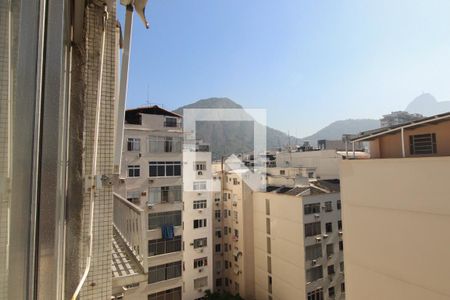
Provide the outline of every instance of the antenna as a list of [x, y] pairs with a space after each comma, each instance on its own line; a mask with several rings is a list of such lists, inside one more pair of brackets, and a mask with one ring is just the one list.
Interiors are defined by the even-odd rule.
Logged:
[[147, 88], [146, 93], [147, 93], [146, 98], [146, 103], [149, 107], [150, 105], [149, 90], [149, 84], [147, 84]]

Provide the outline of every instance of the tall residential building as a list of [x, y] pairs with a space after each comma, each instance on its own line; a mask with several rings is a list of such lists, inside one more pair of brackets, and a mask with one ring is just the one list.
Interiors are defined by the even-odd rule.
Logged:
[[412, 114], [405, 111], [396, 111], [383, 116], [380, 120], [380, 124], [382, 128], [385, 127], [389, 127], [393, 126], [412, 121], [418, 120], [424, 118], [424, 116], [416, 113]]
[[211, 193], [209, 187], [211, 179], [211, 154], [207, 145], [202, 145], [196, 142], [185, 143], [181, 123], [181, 116], [156, 106], [126, 110], [124, 134], [124, 149], [122, 163], [122, 178], [116, 186], [116, 192], [122, 196], [117, 198], [114, 214], [114, 224], [118, 234], [128, 246], [127, 254], [132, 255], [147, 278], [143, 282], [137, 275], [131, 284], [120, 280], [121, 274], [117, 274], [117, 284], [113, 286], [116, 297], [124, 297], [128, 299], [194, 299], [201, 298], [206, 290], [212, 290], [212, 230]]
[[219, 292], [224, 291], [236, 295], [238, 294], [245, 299], [254, 299], [254, 285], [253, 234], [253, 220], [252, 191], [243, 179], [251, 171], [244, 169], [221, 171], [215, 173], [216, 181], [220, 180], [221, 194], [216, 192], [214, 203], [214, 273], [215, 280], [214, 285], [214, 290]]
[[450, 276], [450, 262], [447, 258], [450, 242], [450, 235], [446, 232], [450, 226], [449, 184], [450, 172], [450, 112], [384, 129], [357, 137], [354, 141], [369, 141], [371, 160], [346, 160], [341, 163], [341, 180], [345, 244], [347, 299], [387, 300], [394, 299], [416, 300], [423, 299], [450, 299], [450, 286], [447, 281]]
[[216, 195], [214, 211], [214, 242], [215, 246], [214, 267], [215, 291], [241, 295], [245, 299], [345, 299], [345, 288], [343, 274], [343, 260], [342, 251], [343, 247], [340, 209], [339, 180], [316, 180], [314, 168], [283, 168], [275, 167], [266, 169], [267, 191], [254, 191], [244, 182], [250, 175], [250, 171], [237, 162], [232, 161], [232, 169], [227, 163], [223, 166], [215, 165], [217, 171], [214, 176], [221, 184], [222, 195]]
[[309, 300], [324, 299], [345, 299], [345, 292], [342, 229], [340, 196], [338, 180], [309, 180], [305, 178], [294, 184], [289, 183], [274, 185], [268, 184], [266, 192], [255, 192], [253, 196], [254, 216], [255, 299], [305, 299]]

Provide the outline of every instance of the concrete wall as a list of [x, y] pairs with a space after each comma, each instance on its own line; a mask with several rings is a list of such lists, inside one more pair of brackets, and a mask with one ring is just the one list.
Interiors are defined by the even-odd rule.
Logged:
[[335, 179], [339, 177], [339, 163], [343, 158], [337, 154], [335, 150], [323, 150], [321, 151], [293, 152], [283, 152], [277, 153], [276, 159], [276, 163], [277, 167], [300, 167], [315, 168], [316, 170], [315, 175], [323, 179]]
[[341, 165], [341, 186], [345, 240], [345, 267], [347, 287], [347, 299], [352, 300], [406, 299], [410, 300], [429, 299], [450, 299], [450, 286], [447, 281], [450, 276], [450, 261], [448, 257], [450, 242], [450, 236], [447, 231], [450, 226], [450, 212], [448, 182], [450, 175], [450, 157], [430, 157], [423, 158], [388, 159], [384, 160], [343, 161]]

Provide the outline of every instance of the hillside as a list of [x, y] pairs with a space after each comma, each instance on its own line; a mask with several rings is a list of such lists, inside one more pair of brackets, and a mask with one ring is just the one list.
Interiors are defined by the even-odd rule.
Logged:
[[348, 119], [344, 120], [336, 121], [325, 127], [314, 134], [302, 139], [309, 141], [314, 144], [317, 140], [326, 139], [333, 140], [337, 140], [341, 139], [343, 134], [354, 134], [371, 129], [375, 129], [380, 127], [380, 121], [372, 119]]
[[[226, 121], [222, 122], [198, 122], [196, 131], [197, 137], [210, 144], [213, 155], [213, 159], [219, 159], [222, 155], [227, 156], [231, 154], [240, 154], [238, 153], [253, 151], [253, 122], [245, 121]], [[204, 99], [188, 105], [179, 108], [173, 111], [179, 114], [183, 114], [183, 109], [188, 108], [207, 109], [224, 108], [222, 109], [242, 108], [242, 106], [227, 98], [211, 98]], [[289, 143], [289, 137], [285, 133], [267, 126], [267, 147], [270, 149], [281, 147]], [[290, 142], [294, 144], [299, 143], [299, 139], [291, 137]]]

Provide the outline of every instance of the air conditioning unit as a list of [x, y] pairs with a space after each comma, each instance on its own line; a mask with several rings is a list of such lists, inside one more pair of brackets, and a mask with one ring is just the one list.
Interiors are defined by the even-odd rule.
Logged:
[[140, 153], [138, 155], [140, 159], [142, 157], [142, 153]]
[[141, 196], [146, 196], [147, 195], [146, 191], [142, 191], [144, 192], [141, 192]]
[[150, 209], [152, 209], [154, 206], [154, 204], [152, 203], [147, 203], [147, 207]]
[[199, 176], [203, 175], [203, 172], [202, 171], [198, 171], [197, 173]]
[[323, 239], [319, 236], [318, 236], [315, 238], [317, 243], [318, 242], [319, 242]]
[[201, 267], [198, 271], [199, 273], [203, 272], [203, 269]]
[[326, 238], [324, 239], [328, 238], [328, 234], [323, 234], [323, 238]]
[[339, 235], [342, 236], [343, 234], [343, 232], [341, 231], [339, 231]]
[[330, 255], [329, 254], [328, 259], [331, 259], [332, 257], [332, 255]]
[[197, 211], [200, 213], [202, 213], [202, 210], [200, 209]]
[[200, 196], [203, 194], [201, 193], [196, 194], [199, 196]]
[[214, 203], [217, 205], [215, 206], [219, 206], [219, 203], [218, 202]]
[[153, 183], [155, 181], [153, 179], [149, 179], [149, 183]]
[[198, 289], [198, 292], [203, 292], [203, 290], [202, 289]]
[[321, 216], [318, 214], [314, 214], [315, 219], [316, 218], [319, 218]]
[[317, 259], [316, 261], [315, 259], [311, 261], [312, 266], [313, 265], [316, 265], [317, 263]]

